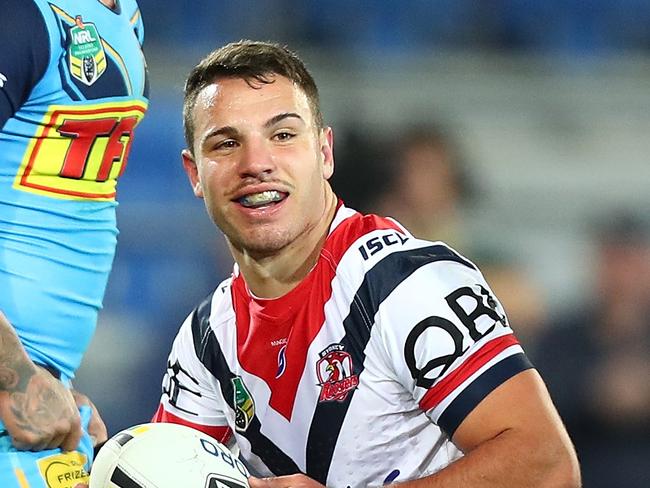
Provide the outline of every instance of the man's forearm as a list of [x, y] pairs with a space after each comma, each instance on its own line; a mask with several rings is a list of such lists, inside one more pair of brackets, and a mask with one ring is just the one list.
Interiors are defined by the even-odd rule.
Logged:
[[549, 444], [542, 440], [538, 442], [520, 438], [519, 434], [509, 431], [505, 431], [494, 438], [480, 445], [442, 470], [432, 475], [419, 479], [397, 484], [396, 488], [516, 488], [577, 488], [581, 486], [579, 472], [574, 452], [568, 440], [562, 444]]
[[34, 365], [27, 355], [15, 331], [0, 311], [0, 392], [11, 391], [24, 391], [30, 378], [35, 374], [36, 370]]

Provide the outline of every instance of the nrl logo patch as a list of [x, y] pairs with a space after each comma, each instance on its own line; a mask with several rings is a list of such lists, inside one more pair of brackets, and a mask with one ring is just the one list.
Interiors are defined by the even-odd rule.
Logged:
[[76, 79], [89, 86], [93, 84], [105, 71], [107, 66], [107, 62], [105, 52], [99, 35], [97, 29], [93, 23], [82, 21], [81, 16], [75, 17], [75, 24], [70, 30], [70, 44], [68, 49], [70, 74]]
[[242, 432], [246, 430], [255, 414], [255, 408], [253, 399], [240, 376], [231, 379], [233, 386], [234, 393], [235, 419], [235, 426], [236, 430]]
[[340, 344], [332, 344], [320, 353], [321, 358], [316, 365], [316, 370], [321, 388], [321, 392], [319, 398], [319, 402], [328, 401], [336, 401], [343, 402], [347, 397], [350, 392], [358, 386], [359, 382], [358, 376], [353, 373], [353, 369], [352, 358], [349, 353], [344, 351], [344, 346]]

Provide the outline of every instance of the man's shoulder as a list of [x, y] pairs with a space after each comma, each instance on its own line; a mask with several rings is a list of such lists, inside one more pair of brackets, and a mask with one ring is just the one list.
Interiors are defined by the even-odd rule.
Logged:
[[197, 307], [197, 311], [202, 315], [222, 311], [222, 313], [224, 308], [231, 308], [231, 296], [234, 277], [230, 276], [222, 281], [222, 282], [201, 301]]
[[[378, 236], [387, 234], [400, 236], [398, 241], [403, 242], [411, 236], [406, 229], [394, 220], [373, 214], [363, 214], [344, 207], [339, 208], [331, 226], [324, 250], [325, 255], [334, 257], [339, 259], [350, 250], [358, 250], [360, 258], [365, 258], [368, 254], [364, 248], [364, 242]], [[385, 246], [391, 246], [386, 242], [393, 242], [390, 238], [382, 239], [380, 236], [379, 240], [384, 242]], [[378, 248], [374, 246], [370, 252], [378, 252]]]
[[325, 255], [336, 263], [343, 262], [348, 269], [358, 267], [359, 271], [367, 272], [379, 265], [384, 268], [403, 267], [405, 262], [417, 261], [422, 263], [439, 262], [457, 263], [467, 268], [477, 269], [473, 263], [444, 242], [423, 240], [412, 235], [407, 229], [394, 219], [373, 214], [362, 214], [355, 212], [344, 217], [331, 231], [325, 246]]

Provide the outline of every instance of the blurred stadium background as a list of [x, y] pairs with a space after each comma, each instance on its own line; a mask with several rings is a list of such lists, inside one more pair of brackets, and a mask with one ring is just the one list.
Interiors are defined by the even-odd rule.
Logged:
[[647, 216], [650, 208], [650, 4], [649, 0], [502, 0], [487, 2], [460, 0], [351, 1], [333, 0], [172, 1], [139, 0], [144, 20], [151, 87], [150, 111], [138, 130], [128, 168], [120, 182], [118, 216], [121, 231], [116, 258], [97, 334], [78, 376], [77, 387], [92, 397], [102, 412], [110, 432], [148, 420], [156, 408], [166, 356], [175, 331], [194, 305], [228, 274], [231, 261], [202, 204], [194, 198], [181, 167], [179, 154], [184, 145], [181, 121], [182, 87], [186, 73], [203, 55], [222, 43], [247, 38], [285, 42], [305, 59], [319, 84], [325, 118], [335, 131], [337, 171], [360, 185], [355, 191], [341, 182], [339, 191], [347, 202], [363, 208], [391, 161], [384, 151], [408, 125], [434, 123], [453, 135], [479, 193], [462, 211], [462, 224], [479, 251], [467, 254], [482, 266], [482, 256], [496, 254], [515, 264], [535, 288], [543, 308], [543, 327], [554, 327], [556, 319], [579, 305], [593, 292], [594, 248], [589, 233], [595, 218], [620, 208]]

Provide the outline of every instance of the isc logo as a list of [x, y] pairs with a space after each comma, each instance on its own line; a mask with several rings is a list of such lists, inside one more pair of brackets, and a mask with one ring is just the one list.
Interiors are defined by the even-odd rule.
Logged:
[[410, 238], [396, 231], [391, 232], [380, 236], [373, 237], [360, 246], [358, 249], [364, 260], [368, 260], [370, 256], [372, 256], [386, 247], [398, 244], [404, 244]]

